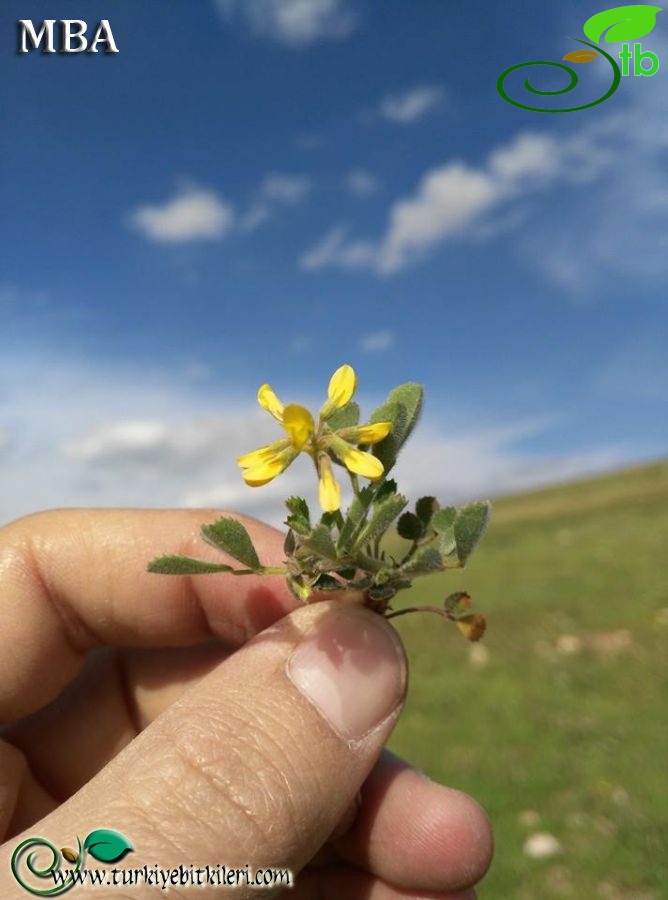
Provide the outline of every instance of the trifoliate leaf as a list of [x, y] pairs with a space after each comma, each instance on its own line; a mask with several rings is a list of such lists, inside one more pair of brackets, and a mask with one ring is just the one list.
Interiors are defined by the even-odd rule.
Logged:
[[234, 572], [233, 567], [223, 564], [217, 564], [183, 556], [173, 555], [165, 555], [151, 561], [147, 568], [149, 572], [161, 574], [190, 575], [224, 572]]
[[260, 569], [261, 565], [249, 534], [244, 526], [236, 519], [222, 517], [212, 524], [202, 526], [201, 531], [202, 537], [208, 543], [222, 550], [251, 569]]
[[423, 528], [421, 521], [416, 515], [410, 512], [405, 512], [400, 517], [397, 524], [397, 531], [400, 537], [413, 541], [417, 540], [422, 536]]
[[462, 507], [458, 512], [454, 525], [454, 534], [458, 558], [463, 566], [485, 532], [490, 517], [490, 504], [486, 502], [478, 502]]
[[421, 497], [416, 503], [415, 508], [416, 515], [420, 520], [424, 527], [425, 531], [430, 524], [434, 514], [439, 510], [440, 506], [436, 498], [429, 496]]
[[443, 560], [441, 555], [437, 549], [433, 547], [427, 547], [420, 550], [407, 561], [401, 568], [403, 573], [407, 575], [424, 575], [443, 570]]
[[327, 423], [332, 430], [338, 430], [355, 426], [359, 423], [360, 411], [357, 402], [351, 401], [343, 407], [337, 410], [327, 419]]
[[290, 514], [286, 520], [285, 524], [294, 531], [301, 535], [308, 534], [311, 530], [309, 507], [304, 499], [299, 497], [290, 497], [284, 502]]
[[391, 525], [407, 504], [407, 499], [401, 494], [391, 494], [381, 502], [373, 505], [368, 521], [359, 532], [355, 541], [355, 547], [362, 547], [369, 542], [381, 537]]
[[650, 33], [654, 28], [656, 21], [656, 14], [663, 8], [641, 4], [635, 4], [608, 9], [594, 15], [585, 22], [583, 29], [586, 36], [595, 43], [600, 43], [605, 31], [605, 42], [633, 41]]
[[306, 537], [302, 539], [302, 546], [307, 548], [310, 551], [329, 560], [337, 560], [337, 551], [329, 529], [325, 525], [321, 523]]
[[134, 848], [126, 836], [119, 832], [108, 829], [97, 829], [90, 833], [85, 839], [83, 847], [89, 854], [99, 861], [109, 863], [118, 861]]
[[373, 447], [372, 452], [383, 463], [386, 474], [394, 466], [401, 448], [409, 436], [417, 421], [421, 411], [423, 399], [423, 389], [421, 385], [413, 383], [407, 383], [399, 386], [391, 391], [385, 404], [374, 411], [369, 419], [371, 423], [386, 421], [392, 422], [392, 429], [389, 435]]

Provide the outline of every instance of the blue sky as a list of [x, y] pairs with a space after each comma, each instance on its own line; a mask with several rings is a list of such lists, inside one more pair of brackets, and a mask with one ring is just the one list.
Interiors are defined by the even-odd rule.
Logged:
[[[257, 386], [268, 379], [284, 397], [318, 403], [330, 372], [344, 360], [356, 366], [366, 408], [401, 380], [420, 380], [427, 388], [426, 416], [402, 467], [409, 490], [438, 490], [445, 498], [498, 493], [659, 456], [666, 452], [667, 354], [668, 162], [668, 13], [641, 42], [667, 61], [653, 78], [626, 78], [610, 101], [579, 113], [547, 116], [514, 108], [495, 93], [498, 73], [518, 61], [561, 58], [598, 4], [444, 3], [439, 0], [195, 0], [4, 1], [0, 13], [0, 189], [5, 225], [0, 267], [0, 520], [54, 504], [222, 504], [275, 518], [275, 498], [310, 481], [307, 467], [286, 473], [284, 483], [257, 493], [241, 485], [232, 457], [275, 434], [253, 404]], [[119, 54], [67, 55], [16, 54], [16, 20], [46, 16], [110, 20]], [[580, 98], [592, 99], [606, 90], [608, 73], [601, 59], [578, 67]], [[543, 72], [541, 86], [557, 85], [552, 74]]]

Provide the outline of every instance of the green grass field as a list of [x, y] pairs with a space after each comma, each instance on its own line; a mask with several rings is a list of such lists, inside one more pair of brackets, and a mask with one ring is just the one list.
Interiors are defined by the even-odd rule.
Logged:
[[[411, 686], [406, 710], [391, 745], [434, 778], [471, 793], [486, 807], [495, 828], [497, 855], [479, 891], [480, 900], [547, 900], [557, 896], [585, 900], [658, 900], [668, 896], [668, 461], [596, 479], [497, 501], [489, 530], [466, 568], [423, 579], [404, 602], [437, 602], [450, 591], [467, 589], [488, 619], [488, 633], [479, 645], [469, 645], [455, 628], [424, 614], [397, 618], [411, 661]], [[558, 839], [560, 851], [547, 858], [533, 858], [524, 851], [525, 842], [534, 832], [546, 832]]]

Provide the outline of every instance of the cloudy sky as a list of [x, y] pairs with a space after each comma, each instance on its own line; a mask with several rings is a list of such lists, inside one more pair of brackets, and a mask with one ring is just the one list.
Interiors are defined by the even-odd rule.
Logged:
[[[368, 410], [401, 380], [423, 381], [428, 392], [425, 416], [398, 473], [409, 492], [436, 491], [445, 499], [497, 494], [657, 457], [666, 452], [668, 215], [668, 14], [642, 42], [666, 60], [655, 77], [625, 77], [613, 98], [584, 112], [550, 116], [516, 109], [499, 98], [494, 82], [504, 68], [529, 59], [561, 60], [597, 4], [509, 3], [390, 0], [85, 0], [4, 0], [0, 13], [0, 195], [3, 213], [0, 296], [0, 522], [45, 507], [68, 505], [217, 505], [278, 519], [277, 501], [289, 491], [310, 491], [311, 469], [300, 459], [275, 485], [255, 491], [242, 485], [233, 457], [276, 435], [277, 424], [254, 406], [256, 387], [268, 380], [285, 399], [319, 405], [330, 373], [344, 361], [357, 367], [362, 405]], [[90, 24], [108, 18], [120, 51], [117, 55], [17, 55], [17, 18], [76, 18], [85, 13]], [[592, 99], [606, 91], [610, 72], [601, 58], [578, 68], [580, 98]], [[556, 87], [559, 73], [543, 71], [541, 87]]]

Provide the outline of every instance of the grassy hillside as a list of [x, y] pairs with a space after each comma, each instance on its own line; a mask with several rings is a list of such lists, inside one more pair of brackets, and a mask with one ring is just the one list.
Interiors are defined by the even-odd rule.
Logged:
[[[481, 900], [547, 900], [557, 896], [585, 900], [658, 900], [668, 896], [668, 462], [497, 502], [488, 534], [465, 569], [425, 579], [406, 601], [438, 600], [450, 591], [467, 588], [488, 618], [488, 633], [480, 645], [468, 645], [455, 630], [431, 617], [414, 615], [396, 619], [411, 658], [412, 680], [406, 712], [395, 733], [392, 746], [437, 779], [471, 792], [487, 809], [494, 823], [497, 845], [495, 862], [479, 893]], [[543, 831], [558, 839], [560, 851], [546, 858], [531, 857], [523, 849], [529, 836]]]

